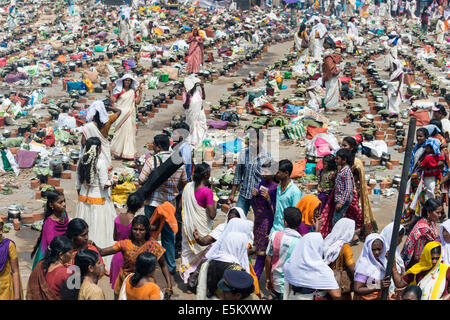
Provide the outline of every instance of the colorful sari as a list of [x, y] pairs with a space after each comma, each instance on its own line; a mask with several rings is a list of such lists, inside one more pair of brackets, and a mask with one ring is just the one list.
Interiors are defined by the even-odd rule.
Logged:
[[298, 229], [299, 233], [303, 236], [311, 231], [311, 227], [313, 224], [314, 212], [317, 208], [321, 206], [321, 202], [317, 196], [310, 194], [305, 196], [297, 203], [296, 207], [301, 211], [302, 219], [301, 224]]
[[439, 238], [439, 233], [435, 224], [433, 221], [429, 221], [423, 217], [416, 223], [408, 237], [404, 245], [402, 252], [402, 257], [405, 263], [406, 268], [413, 265], [419, 261], [422, 252], [424, 248], [428, 242], [434, 241]]
[[[0, 237], [0, 300], [14, 300], [14, 290], [13, 277], [11, 267], [11, 261], [18, 259], [17, 251], [15, 243], [11, 240], [7, 238]], [[20, 299], [23, 300], [23, 295], [22, 286], [20, 274], [19, 273], [19, 277]]]
[[203, 57], [204, 53], [203, 44], [203, 40], [201, 36], [194, 37], [196, 38], [194, 39], [191, 35], [188, 39], [188, 41], [193, 41], [190, 44], [186, 69], [187, 74], [198, 73], [201, 64], [203, 64]]
[[36, 266], [31, 273], [29, 278], [26, 296], [27, 300], [61, 300], [60, 297], [56, 296], [52, 291], [49, 286], [45, 278], [45, 275], [43, 267], [43, 260], [41, 260]]
[[111, 142], [111, 152], [114, 156], [125, 159], [134, 159], [137, 152], [136, 143], [136, 121], [135, 98], [135, 90], [131, 89], [120, 95], [120, 96], [116, 102], [116, 107], [122, 111], [117, 121], [116, 122], [114, 136]]
[[61, 224], [61, 222], [48, 218], [45, 221], [42, 230], [42, 236], [40, 244], [37, 251], [33, 262], [32, 269], [37, 265], [37, 263], [43, 259], [52, 240], [57, 236], [64, 235], [68, 226], [69, 220], [67, 213], [64, 213], [65, 219]]
[[[257, 256], [254, 268], [258, 279], [263, 271], [267, 247], [269, 242], [269, 234], [273, 224], [276, 202], [276, 194], [278, 183], [267, 181], [263, 179], [257, 186], [256, 188], [259, 192], [257, 196], [253, 196], [252, 201], [252, 206], [254, 214], [254, 224], [253, 228], [254, 240], [254, 245], [256, 248], [256, 254]], [[267, 188], [270, 198], [270, 202], [260, 194], [260, 190], [261, 186]]]
[[[321, 213], [323, 223], [320, 232], [324, 238], [332, 231], [332, 221], [335, 210], [334, 193], [334, 189], [329, 196], [326, 204], [324, 208]], [[355, 226], [356, 230], [362, 227], [364, 219], [363, 214], [359, 205], [359, 197], [355, 190], [353, 193], [353, 198], [351, 203], [344, 217], [351, 219], [355, 221]]]
[[[424, 246], [419, 262], [413, 265], [405, 274], [406, 278], [410, 274], [414, 275], [414, 279], [409, 285], [417, 285], [421, 288], [422, 292], [421, 300], [440, 300], [445, 292], [447, 291], [448, 285], [448, 279], [447, 274], [449, 265], [441, 263], [442, 256], [442, 252], [437, 264], [433, 267], [431, 259], [431, 250], [441, 245], [439, 242], [433, 241]], [[418, 281], [418, 274], [426, 272], [425, 276]]]
[[156, 256], [158, 261], [163, 255], [166, 250], [156, 241], [151, 237], [145, 244], [139, 247], [133, 244], [131, 240], [127, 239], [116, 242], [113, 247], [115, 250], [123, 252], [124, 263], [120, 271], [115, 284], [114, 292], [116, 296], [119, 296], [120, 290], [122, 286], [124, 280], [130, 273], [134, 271], [134, 266], [137, 258], [140, 254], [144, 252], [148, 252], [152, 253]]

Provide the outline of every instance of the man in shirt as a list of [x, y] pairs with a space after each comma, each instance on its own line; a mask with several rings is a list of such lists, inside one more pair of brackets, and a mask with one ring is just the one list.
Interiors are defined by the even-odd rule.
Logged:
[[282, 231], [284, 228], [284, 210], [289, 207], [295, 207], [302, 197], [302, 193], [298, 187], [294, 183], [290, 178], [293, 169], [293, 165], [291, 161], [285, 159], [279, 162], [279, 168], [277, 173], [276, 178], [280, 183], [277, 189], [276, 200], [276, 209], [275, 213], [273, 226], [270, 233], [271, 234], [276, 231]]
[[[186, 174], [184, 166], [181, 166], [173, 175], [156, 189], [150, 197], [145, 206], [145, 215], [150, 219], [157, 206], [162, 204], [167, 201], [176, 207], [176, 198], [187, 182]], [[171, 156], [169, 136], [162, 134], [154, 136], [153, 148], [155, 152], [155, 155], [147, 159], [138, 180], [139, 184], [142, 185], [146, 182], [151, 172], [157, 167], [167, 160]], [[166, 221], [161, 233], [161, 239], [162, 245], [166, 250], [164, 255], [170, 272], [175, 274], [176, 270], [175, 253], [175, 235]]]
[[339, 219], [343, 218], [351, 203], [353, 199], [353, 192], [355, 185], [352, 171], [350, 167], [353, 165], [354, 157], [350, 150], [344, 149], [340, 149], [336, 154], [336, 163], [340, 169], [337, 174], [335, 182], [335, 193], [334, 197], [335, 203], [335, 211], [333, 216], [332, 225], [334, 226]]
[[300, 210], [294, 207], [289, 207], [284, 210], [284, 230], [274, 232], [270, 237], [266, 253], [265, 267], [266, 277], [266, 289], [274, 295], [276, 300], [282, 300], [284, 291], [284, 275], [283, 268], [284, 264], [289, 258], [301, 236], [298, 231], [302, 218]]
[[232, 189], [228, 200], [229, 204], [235, 202], [235, 193], [240, 185], [240, 191], [236, 207], [242, 208], [246, 216], [251, 205], [252, 191], [258, 185], [262, 178], [261, 169], [262, 164], [272, 160], [271, 154], [265, 151], [262, 146], [263, 145], [264, 137], [263, 132], [258, 129], [251, 128], [249, 131], [248, 148], [241, 151], [238, 157], [238, 163], [235, 172]]

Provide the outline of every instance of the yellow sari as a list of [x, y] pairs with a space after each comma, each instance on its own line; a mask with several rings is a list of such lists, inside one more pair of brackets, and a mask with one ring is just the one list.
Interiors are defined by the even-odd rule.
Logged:
[[360, 201], [360, 206], [364, 216], [364, 220], [363, 227], [361, 231], [364, 236], [366, 236], [371, 233], [379, 231], [378, 230], [377, 224], [373, 214], [370, 202], [369, 195], [367, 188], [367, 183], [366, 183], [364, 166], [362, 162], [359, 158], [355, 158], [353, 167], [352, 168], [353, 172], [357, 171], [357, 174], [359, 178], [359, 184], [355, 184]]
[[[405, 274], [406, 275], [410, 273], [414, 275], [414, 280], [410, 285], [418, 285], [422, 290], [422, 296], [421, 300], [440, 300], [445, 289], [446, 281], [446, 276], [449, 265], [442, 263], [442, 248], [441, 244], [435, 240], [426, 244], [421, 254], [419, 262], [412, 266]], [[431, 260], [431, 250], [439, 246], [441, 246], [441, 254], [437, 263], [433, 268]], [[417, 283], [416, 278], [417, 274], [428, 270], [428, 272], [422, 280]]]

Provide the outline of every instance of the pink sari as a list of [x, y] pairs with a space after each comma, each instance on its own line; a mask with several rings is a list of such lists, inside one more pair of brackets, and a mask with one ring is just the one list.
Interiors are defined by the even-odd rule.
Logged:
[[198, 73], [200, 66], [203, 62], [203, 54], [204, 56], [203, 43], [202, 45], [203, 39], [199, 36], [195, 37], [196, 42], [192, 40], [194, 39], [191, 35], [188, 39], [188, 41], [193, 41], [191, 42], [190, 43], [189, 52], [186, 70], [188, 74], [194, 73]]

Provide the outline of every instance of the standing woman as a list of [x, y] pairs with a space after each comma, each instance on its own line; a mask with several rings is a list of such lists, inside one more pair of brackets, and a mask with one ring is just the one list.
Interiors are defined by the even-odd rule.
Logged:
[[192, 75], [185, 78], [184, 82], [185, 90], [183, 94], [183, 106], [185, 110], [186, 122], [190, 129], [190, 133], [187, 139], [190, 144], [195, 147], [201, 144], [206, 133], [207, 129], [206, 115], [205, 114], [202, 103], [206, 99], [204, 85], [199, 79]]
[[133, 219], [132, 224], [130, 238], [116, 242], [113, 246], [102, 249], [97, 247], [97, 250], [100, 252], [101, 256], [106, 256], [121, 252], [123, 253], [124, 262], [116, 281], [114, 292], [116, 298], [119, 297], [120, 291], [126, 277], [131, 273], [135, 271], [135, 265], [137, 257], [143, 252], [148, 252], [152, 253], [156, 256], [162, 272], [168, 286], [164, 290], [164, 292], [169, 299], [173, 292], [172, 287], [172, 279], [163, 256], [165, 249], [155, 240], [150, 235], [151, 233], [149, 219], [143, 215], [138, 215]]
[[308, 51], [309, 44], [309, 40], [308, 35], [306, 29], [306, 24], [304, 21], [299, 28], [298, 34], [297, 32], [294, 37], [295, 41], [295, 51], [300, 53], [302, 55], [306, 54]]
[[[342, 218], [336, 223], [331, 232], [324, 240], [323, 244], [324, 260], [332, 270], [345, 270], [352, 281], [354, 277], [355, 267], [355, 262], [353, 256], [353, 251], [350, 245], [350, 243], [355, 233], [355, 221], [347, 218]], [[351, 300], [351, 292], [342, 292], [341, 295], [343, 300]]]
[[399, 60], [392, 61], [392, 66], [393, 70], [390, 77], [388, 84], [388, 109], [391, 114], [400, 114], [400, 107], [402, 100], [402, 95], [401, 91], [403, 83], [403, 70], [401, 64]]
[[66, 209], [66, 204], [64, 194], [55, 190], [53, 191], [48, 191], [46, 195], [47, 201], [46, 203], [45, 214], [42, 230], [33, 250], [30, 257], [35, 257], [34, 259], [32, 268], [34, 268], [40, 260], [42, 260], [46, 253], [48, 247], [52, 240], [57, 236], [65, 234], [69, 222], [69, 218]]
[[110, 99], [112, 103], [117, 109], [121, 110], [120, 116], [116, 122], [114, 136], [111, 143], [111, 152], [116, 158], [120, 158], [130, 160], [134, 159], [137, 151], [136, 146], [136, 105], [140, 104], [142, 97], [142, 85], [130, 75], [126, 74], [121, 78], [115, 81], [116, 86], [112, 92]]
[[[111, 244], [113, 240], [114, 219], [116, 216], [116, 212], [114, 206], [109, 197], [108, 190], [111, 186], [111, 182], [108, 177], [108, 170], [106, 162], [100, 157], [101, 151], [101, 140], [95, 136], [87, 140], [86, 145], [86, 151], [83, 156], [78, 165], [77, 181], [76, 185], [78, 196], [77, 217], [83, 219], [90, 228], [90, 238], [99, 245], [105, 247]], [[107, 269], [109, 269], [110, 260], [107, 260]]]
[[443, 213], [443, 208], [441, 202], [432, 198], [427, 200], [423, 206], [422, 213], [422, 218], [414, 225], [404, 245], [402, 252], [402, 257], [405, 263], [406, 270], [419, 261], [423, 249], [428, 242], [435, 241], [439, 238], [439, 233], [436, 224]]
[[189, 48], [187, 64], [186, 69], [187, 74], [198, 73], [200, 67], [203, 63], [204, 48], [203, 47], [203, 38], [200, 36], [198, 28], [194, 28], [187, 41], [190, 45]]
[[322, 68], [323, 80], [325, 84], [326, 91], [324, 103], [325, 103], [325, 108], [337, 108], [339, 105], [339, 99], [340, 93], [338, 76], [340, 72], [337, 67], [340, 62], [340, 56], [336, 54], [331, 54], [324, 56]]
[[213, 221], [216, 216], [216, 202], [215, 204], [212, 190], [205, 186], [210, 177], [210, 166], [206, 163], [201, 163], [195, 167], [193, 181], [187, 184], [183, 190], [182, 199], [182, 247], [180, 271], [180, 277], [183, 279], [184, 283], [188, 283], [188, 279], [191, 273], [195, 271], [202, 260], [209, 247], [204, 247], [195, 240], [194, 233], [197, 229], [196, 235], [201, 238], [210, 234], [213, 227]]
[[50, 244], [49, 248], [44, 259], [40, 261], [30, 274], [27, 290], [27, 300], [62, 300], [60, 292], [66, 281], [72, 274], [71, 270], [67, 268], [71, 261], [73, 252], [72, 241], [65, 236], [56, 236]]
[[[360, 237], [362, 241], [368, 234], [373, 232], [377, 232], [378, 230], [377, 224], [373, 214], [370, 202], [365, 175], [364, 165], [360, 159], [355, 156], [354, 165], [352, 167], [353, 176], [354, 176], [356, 190], [360, 201], [360, 207], [364, 215], [364, 219], [363, 226], [360, 232]], [[356, 141], [353, 137], [344, 137], [342, 144], [342, 148], [352, 151], [356, 156], [358, 145]]]
[[390, 279], [385, 276], [387, 263], [386, 254], [386, 250], [387, 250], [384, 238], [380, 234], [372, 233], [366, 237], [362, 252], [356, 264], [355, 270], [354, 287], [354, 300], [381, 300], [382, 289], [389, 288], [390, 284]]
[[105, 296], [103, 290], [97, 285], [98, 281], [104, 272], [104, 266], [97, 252], [92, 250], [86, 249], [81, 249], [75, 256], [75, 265], [80, 268], [81, 278], [81, 286], [78, 295], [78, 300], [105, 300]]
[[17, 252], [15, 243], [11, 240], [3, 236], [3, 228], [4, 224], [2, 220], [0, 220], [0, 300], [22, 300], [23, 298], [21, 280], [19, 270], [19, 265]]

